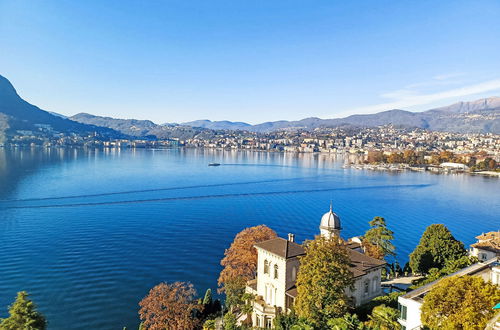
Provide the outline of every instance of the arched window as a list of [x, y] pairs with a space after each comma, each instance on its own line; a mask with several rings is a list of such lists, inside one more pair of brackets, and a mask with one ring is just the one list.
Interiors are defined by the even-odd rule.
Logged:
[[268, 260], [265, 260], [264, 263], [264, 274], [269, 274], [269, 264]]
[[365, 280], [364, 285], [364, 294], [367, 295], [368, 295], [369, 291], [369, 280]]
[[278, 277], [278, 266], [276, 263], [274, 266], [274, 278], [277, 279]]
[[292, 269], [292, 280], [295, 281], [297, 276], [297, 268], [294, 266]]

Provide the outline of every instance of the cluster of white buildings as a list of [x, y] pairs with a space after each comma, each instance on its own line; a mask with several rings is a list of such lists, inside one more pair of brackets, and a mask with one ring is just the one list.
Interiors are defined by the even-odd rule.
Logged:
[[275, 151], [302, 152], [341, 153], [367, 153], [371, 151], [400, 152], [407, 150], [430, 152], [450, 151], [456, 154], [464, 155], [469, 154], [476, 154], [481, 151], [498, 160], [500, 156], [500, 134], [467, 134], [444, 132], [429, 131], [421, 129], [401, 129], [388, 125], [376, 127], [359, 129], [327, 128], [320, 128], [308, 131], [300, 130], [283, 130], [266, 133], [259, 133], [244, 131], [217, 131], [214, 136], [206, 137], [197, 136], [184, 140], [181, 144], [190, 147], [198, 147], [224, 149]]

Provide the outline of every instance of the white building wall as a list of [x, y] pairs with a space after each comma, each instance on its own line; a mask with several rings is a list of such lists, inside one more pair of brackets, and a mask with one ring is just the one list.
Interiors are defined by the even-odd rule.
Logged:
[[[269, 306], [273, 306], [285, 308], [285, 299], [286, 267], [286, 260], [276, 255], [259, 248], [257, 248], [258, 252], [257, 283], [257, 294], [263, 297], [263, 298]], [[266, 260], [269, 262], [269, 274], [264, 274], [264, 264]], [[278, 279], [274, 275], [275, 265], [278, 265]]]
[[417, 329], [422, 326], [420, 316], [421, 318], [421, 311], [420, 309], [422, 304], [412, 299], [407, 299], [402, 297], [398, 297], [398, 303], [402, 306], [406, 306], [406, 317], [405, 319], [401, 316], [399, 320], [398, 320], [400, 324], [408, 330]]
[[472, 247], [469, 254], [478, 258], [479, 261], [484, 261], [489, 260], [498, 255], [494, 252], [490, 251], [476, 248]]
[[497, 267], [493, 267], [491, 272], [490, 275], [490, 279], [489, 277], [490, 282], [496, 285], [499, 285], [500, 287], [500, 266], [495, 266]]

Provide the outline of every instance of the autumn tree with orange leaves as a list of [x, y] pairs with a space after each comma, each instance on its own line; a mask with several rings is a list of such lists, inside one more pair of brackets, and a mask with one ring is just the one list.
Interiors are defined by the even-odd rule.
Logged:
[[142, 324], [142, 329], [156, 330], [173, 329], [187, 330], [196, 329], [199, 325], [199, 320], [194, 317], [195, 311], [200, 308], [195, 298], [196, 292], [192, 284], [183, 282], [176, 282], [172, 284], [161, 283], [152, 288], [149, 293], [139, 304], [141, 307], [139, 313]]
[[257, 243], [271, 239], [276, 238], [277, 234], [271, 229], [265, 225], [261, 225], [253, 227], [247, 228], [237, 234], [233, 242], [229, 248], [225, 250], [225, 255], [220, 264], [224, 267], [219, 276], [218, 283], [220, 287], [219, 292], [226, 292], [226, 304], [230, 305], [234, 305], [238, 303], [238, 298], [240, 298], [244, 291], [246, 281], [255, 278], [257, 267], [257, 252], [254, 246]]

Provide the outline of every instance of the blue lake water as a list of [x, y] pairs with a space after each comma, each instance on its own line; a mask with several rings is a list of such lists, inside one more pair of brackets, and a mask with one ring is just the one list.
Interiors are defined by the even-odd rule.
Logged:
[[[216, 289], [220, 259], [236, 233], [249, 226], [267, 224], [285, 238], [288, 232], [295, 233], [298, 241], [313, 237], [318, 231], [319, 220], [332, 200], [334, 210], [341, 218], [344, 238], [363, 234], [373, 216], [383, 216], [395, 233], [398, 258], [404, 264], [426, 226], [433, 223], [445, 223], [456, 237], [469, 245], [479, 233], [500, 229], [500, 179], [461, 175], [436, 175], [425, 173], [392, 173], [341, 169], [343, 159], [328, 155], [234, 152], [191, 150], [74, 150], [0, 150], [0, 317], [7, 316], [7, 307], [20, 289], [28, 291], [48, 320], [50, 329], [136, 329], [138, 325], [138, 303], [152, 287], [162, 281], [191, 281], [201, 296], [207, 288]], [[223, 164], [218, 167], [207, 167], [213, 161]]]

